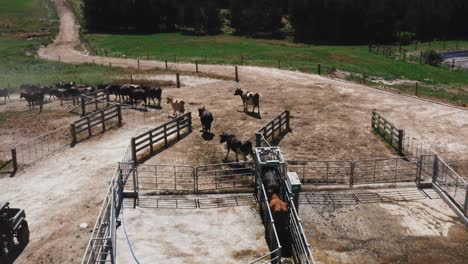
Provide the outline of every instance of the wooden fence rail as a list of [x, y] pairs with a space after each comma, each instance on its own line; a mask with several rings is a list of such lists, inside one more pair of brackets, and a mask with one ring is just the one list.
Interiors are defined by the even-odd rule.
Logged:
[[109, 94], [105, 92], [101, 91], [100, 91], [88, 94], [82, 94], [80, 97], [81, 105], [80, 103], [81, 109], [81, 115], [83, 118], [86, 114], [99, 111], [99, 110], [107, 107], [110, 105], [109, 100], [110, 102]]
[[265, 140], [270, 143], [274, 143], [278, 141], [287, 133], [291, 131], [290, 126], [290, 114], [289, 110], [285, 110], [275, 118], [273, 119], [255, 133], [256, 139], [256, 146], [259, 147], [263, 146], [264, 139]]
[[391, 146], [397, 150], [400, 155], [403, 155], [403, 149], [404, 131], [398, 128], [384, 118], [378, 113], [374, 110], [372, 113], [372, 129], [384, 138]]
[[75, 146], [83, 138], [91, 138], [93, 135], [93, 128], [97, 127], [101, 127], [101, 133], [105, 133], [105, 132], [116, 124], [118, 127], [122, 127], [122, 113], [120, 105], [115, 105], [105, 108], [78, 120], [71, 124], [70, 130], [72, 138], [71, 147]]
[[131, 142], [132, 158], [136, 165], [140, 161], [148, 158], [152, 156], [162, 147], [167, 147], [173, 140], [173, 135], [177, 135], [176, 136], [177, 141], [187, 134], [192, 133], [192, 120], [191, 113], [189, 112], [170, 121], [162, 125], [148, 131], [136, 137], [132, 137]]

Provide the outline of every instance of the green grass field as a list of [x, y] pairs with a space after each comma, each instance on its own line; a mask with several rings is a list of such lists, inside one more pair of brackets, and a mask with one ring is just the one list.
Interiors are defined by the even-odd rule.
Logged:
[[184, 35], [179, 33], [171, 33], [169, 34], [141, 35], [118, 35], [96, 34], [85, 35], [86, 40], [96, 54], [104, 54], [107, 49], [109, 56], [127, 56], [137, 58], [145, 58], [174, 61], [174, 57], [179, 61], [205, 61], [205, 57], [211, 63], [240, 64], [242, 55], [244, 59], [244, 64], [253, 65], [277, 67], [279, 60], [282, 68], [307, 72], [316, 72], [318, 63], [322, 64], [322, 72], [326, 72], [329, 68], [334, 67], [341, 70], [360, 74], [364, 73], [368, 76], [380, 77], [387, 80], [398, 79], [406, 79], [445, 84], [468, 84], [468, 73], [464, 71], [451, 72], [445, 67], [433, 67], [408, 63], [368, 52], [368, 46], [318, 46], [297, 44], [286, 41], [263, 40], [240, 37], [230, 35], [208, 36], [197, 37]]
[[0, 61], [0, 88], [7, 87], [14, 91], [23, 83], [38, 83], [44, 85], [56, 83], [60, 81], [81, 81], [92, 84], [104, 81], [107, 81], [111, 69], [92, 65], [81, 65], [77, 66], [63, 63], [47, 61], [35, 58], [36, 50], [42, 45], [46, 45], [51, 42], [53, 38], [58, 31], [58, 26], [57, 15], [50, 0], [0, 0], [0, 53], [3, 57]]

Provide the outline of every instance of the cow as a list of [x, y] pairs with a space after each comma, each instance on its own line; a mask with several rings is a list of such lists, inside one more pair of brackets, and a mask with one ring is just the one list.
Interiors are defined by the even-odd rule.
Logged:
[[245, 162], [247, 159], [247, 155], [251, 154], [252, 152], [252, 143], [249, 141], [242, 143], [235, 135], [231, 134], [226, 134], [224, 133], [220, 135], [220, 143], [222, 143], [226, 142], [227, 149], [227, 153], [224, 159], [225, 161], [226, 159], [227, 161], [230, 150], [231, 150], [236, 153], [236, 162], [238, 162], [238, 154], [242, 154], [244, 158]]
[[162, 89], [158, 87], [144, 87], [145, 90], [148, 98], [148, 102], [150, 100], [152, 100], [154, 105], [155, 103], [156, 105], [155, 100], [156, 98], [158, 101], [158, 106], [162, 105], [161, 104], [161, 101]]
[[269, 202], [269, 205], [272, 215], [280, 243], [282, 246], [282, 256], [288, 258], [292, 256], [292, 251], [291, 236], [289, 230], [289, 209], [288, 204], [281, 199], [277, 193], [273, 193]]
[[5, 103], [7, 102], [7, 97], [10, 102], [11, 102], [11, 100], [9, 96], [9, 92], [8, 89], [4, 88], [2, 88], [4, 89], [0, 88], [0, 97], [4, 97]]
[[167, 97], [167, 104], [171, 104], [171, 105], [173, 109], [173, 116], [176, 117], [181, 114], [184, 114], [185, 112], [185, 104], [184, 100], [180, 99], [175, 99], [172, 97]]
[[260, 101], [260, 97], [258, 93], [254, 93], [246, 91], [244, 91], [240, 88], [237, 88], [234, 94], [234, 95], [238, 95], [241, 97], [243, 104], [244, 108], [243, 112], [248, 112], [248, 106], [251, 105], [253, 106], [252, 113], [256, 112], [255, 111], [255, 108], [257, 108], [258, 112], [259, 115], [260, 113], [260, 107], [259, 105]]
[[25, 99], [28, 103], [29, 110], [31, 110], [35, 109], [35, 106], [37, 102], [39, 104], [40, 112], [41, 114], [43, 107], [44, 99], [44, 95], [40, 92], [34, 92], [32, 93], [22, 93], [20, 94], [20, 98], [25, 98]]
[[133, 107], [138, 105], [138, 103], [143, 102], [146, 110], [147, 102], [147, 96], [146, 91], [140, 88], [136, 88], [138, 89], [132, 89], [129, 95], [130, 101]]
[[198, 108], [199, 115], [202, 126], [203, 133], [210, 133], [211, 130], [211, 126], [213, 121], [213, 117], [212, 113], [205, 109], [205, 107], [201, 107], [203, 108]]

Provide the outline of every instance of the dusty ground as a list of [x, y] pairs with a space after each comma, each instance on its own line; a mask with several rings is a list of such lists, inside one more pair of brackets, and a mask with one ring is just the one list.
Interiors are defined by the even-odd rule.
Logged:
[[[255, 207], [256, 203], [251, 194], [251, 199], [246, 203], [240, 206], [223, 206], [211, 208], [193, 209], [194, 204], [190, 197], [179, 197], [179, 206], [183, 208], [185, 199], [185, 209], [155, 208], [156, 202], [149, 202], [153, 198], [142, 199], [138, 208], [134, 209], [130, 206], [124, 208], [124, 222], [127, 228], [128, 236], [136, 256], [141, 263], [151, 263], [156, 259], [161, 263], [246, 263], [269, 252], [264, 237], [264, 229], [259, 216]], [[118, 228], [118, 249], [117, 262], [122, 263], [132, 263], [133, 259], [123, 229]], [[211, 196], [199, 197], [203, 200], [209, 200]], [[170, 201], [166, 201], [166, 207], [169, 207]], [[159, 204], [164, 204], [160, 199]]]
[[[435, 147], [439, 152], [459, 158], [468, 155], [468, 115], [466, 110], [381, 91], [363, 86], [303, 73], [256, 67], [239, 67], [240, 84], [230, 81], [205, 82], [201, 86], [165, 89], [163, 96], [172, 95], [186, 100], [188, 111], [194, 112], [194, 132], [147, 163], [172, 163], [197, 165], [201, 163], [218, 163], [224, 158], [225, 150], [217, 136], [222, 132], [232, 132], [244, 139], [253, 139], [254, 132], [272, 118], [285, 109], [291, 109], [293, 133], [288, 134], [280, 145], [287, 159], [357, 159], [390, 156], [395, 154], [370, 132], [370, 118], [372, 109], [378, 108], [393, 122]], [[78, 225], [83, 222], [94, 223], [101, 202], [113, 168], [124, 152], [130, 138], [148, 127], [134, 126], [127, 129], [116, 130], [75, 147], [56, 154], [19, 172], [15, 178], [1, 178], [0, 198], [11, 201], [12, 205], [25, 208], [31, 223], [31, 242], [19, 259], [17, 263], [77, 263], [86, 245], [90, 229], [80, 230]], [[466, 252], [458, 249], [466, 247], [466, 228], [460, 226], [442, 201], [426, 199], [429, 210], [422, 207], [423, 202], [394, 202], [383, 205], [377, 204], [362, 204], [331, 209], [327, 206], [312, 207], [304, 204], [300, 209], [308, 223], [306, 227], [311, 243], [319, 249], [317, 256], [326, 262], [327, 258], [340, 262], [348, 258], [355, 259], [351, 263], [387, 262], [393, 259], [406, 263], [419, 263], [427, 256], [439, 261], [439, 256], [451, 254], [449, 264], [466, 259]], [[53, 44], [38, 51], [41, 58], [55, 60], [60, 56], [62, 62], [77, 63], [90, 62], [94, 59], [98, 63], [123, 67], [137, 67], [136, 60], [114, 58], [92, 57], [74, 49], [79, 43], [78, 27], [72, 13], [62, 0], [55, 1], [61, 20], [61, 31]], [[401, 222], [405, 217], [390, 214], [411, 209], [413, 204], [420, 209], [407, 214], [416, 221], [429, 215], [428, 220], [418, 222], [423, 226], [429, 223], [452, 222], [447, 236], [430, 236], [405, 233], [408, 229]], [[261, 94], [261, 119], [241, 112], [242, 106], [240, 99], [232, 94], [238, 86]], [[215, 116], [213, 131], [216, 137], [210, 141], [204, 141], [199, 132], [200, 127], [195, 109], [204, 104]], [[234, 66], [220, 66], [200, 65], [200, 71], [232, 77], [234, 73]], [[145, 69], [164, 66], [164, 62], [142, 61], [140, 66]], [[191, 71], [195, 68], [190, 64], [171, 64], [172, 69]], [[13, 130], [8, 136], [1, 131], [2, 140], [12, 141]], [[163, 113], [171, 111], [163, 101]], [[438, 215], [434, 212], [427, 213], [433, 207], [443, 215]], [[340, 246], [341, 240], [346, 242], [344, 249]], [[358, 259], [357, 255], [363, 255], [367, 259]], [[356, 246], [357, 251], [347, 250]], [[334, 218], [322, 216], [332, 214]]]
[[465, 263], [468, 258], [468, 229], [458, 221], [456, 216], [439, 196], [432, 189], [422, 191], [414, 188], [407, 188], [326, 192], [302, 193], [299, 209], [309, 241], [313, 246], [314, 256], [318, 263]]

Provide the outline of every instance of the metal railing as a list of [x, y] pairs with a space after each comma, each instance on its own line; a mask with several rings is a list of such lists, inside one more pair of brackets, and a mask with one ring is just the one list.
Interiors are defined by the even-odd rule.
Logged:
[[69, 125], [59, 128], [45, 134], [37, 136], [33, 138], [17, 143], [14, 147], [17, 153], [17, 159], [19, 164], [28, 164], [63, 149], [68, 146], [70, 146], [71, 141], [70, 126]]
[[252, 162], [239, 162], [237, 163], [231, 163], [213, 164], [201, 165], [196, 168], [196, 180], [197, 192], [232, 190], [238, 191], [243, 188], [249, 190], [253, 187], [254, 181], [254, 171]]
[[433, 184], [437, 185], [440, 189], [446, 193], [454, 203], [463, 213], [468, 218], [468, 182], [460, 176], [445, 162], [436, 156], [434, 164]]
[[292, 172], [296, 172], [300, 179], [302, 184], [329, 185], [344, 184], [348, 185], [352, 183], [353, 164], [352, 161], [315, 161], [293, 160], [289, 160], [287, 163], [288, 171]]
[[136, 181], [133, 185], [137, 192], [148, 192], [165, 191], [173, 193], [174, 192], [185, 192], [196, 193], [196, 183], [195, 168], [191, 166], [166, 164], [158, 164], [156, 165], [138, 165], [136, 169]]

